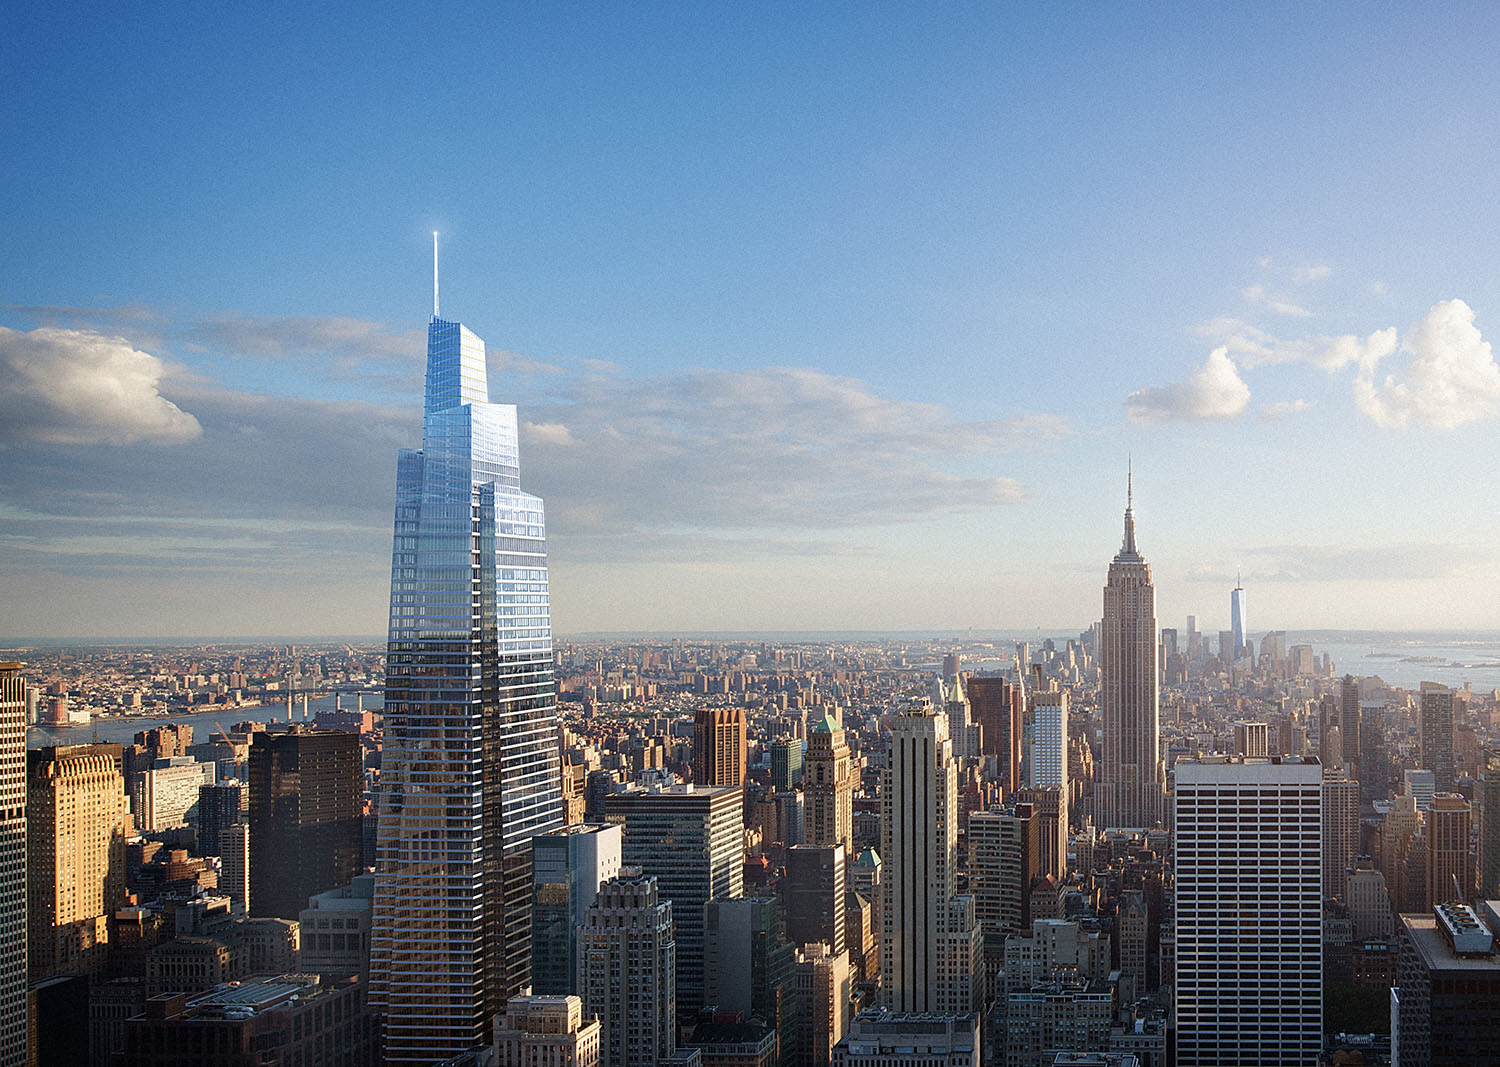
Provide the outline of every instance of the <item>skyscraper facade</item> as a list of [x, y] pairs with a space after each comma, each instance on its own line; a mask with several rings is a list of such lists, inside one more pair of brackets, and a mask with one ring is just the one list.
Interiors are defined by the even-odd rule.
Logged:
[[881, 783], [882, 811], [882, 856], [886, 872], [882, 880], [881, 1005], [898, 1012], [969, 1011], [974, 974], [963, 969], [976, 961], [954, 961], [956, 947], [972, 948], [980, 936], [972, 905], [955, 911], [958, 806], [957, 777], [946, 715], [925, 699], [913, 703], [890, 720], [890, 748]]
[[385, 1016], [385, 1061], [426, 1063], [486, 1043], [494, 1015], [530, 980], [531, 837], [562, 824], [543, 503], [520, 488], [516, 408], [489, 402], [484, 342], [460, 324], [436, 317], [429, 324], [422, 449], [398, 455], [376, 876], [372, 924], [371, 1001]]
[[853, 846], [853, 793], [855, 778], [850, 751], [843, 727], [830, 715], [826, 715], [810, 729], [803, 777], [804, 803], [804, 841], [816, 845], [843, 844], [847, 853]]
[[676, 997], [683, 1012], [695, 1012], [704, 1005], [705, 906], [709, 901], [743, 896], [743, 789], [736, 787], [699, 788], [685, 784], [666, 787], [634, 788], [606, 795], [605, 810], [607, 820], [623, 823], [622, 863], [654, 878], [663, 899], [671, 901], [675, 920]]
[[1231, 593], [1231, 628], [1233, 649], [1226, 666], [1246, 654], [1246, 643], [1245, 591], [1237, 576], [1237, 585]]
[[976, 675], [967, 679], [966, 687], [971, 709], [971, 719], [981, 727], [982, 754], [995, 756], [999, 766], [999, 784], [1008, 793], [1020, 787], [1023, 737], [1024, 689], [1018, 677], [1014, 683], [1002, 676]]
[[249, 810], [252, 914], [296, 920], [312, 895], [347, 884], [362, 868], [362, 813], [363, 791], [362, 752], [358, 735], [341, 731], [308, 729], [297, 723], [283, 733], [255, 732], [249, 760], [250, 805]]
[[747, 728], [744, 709], [740, 707], [699, 708], [695, 714], [693, 775], [695, 784], [702, 786], [742, 786], [745, 782], [747, 759]]
[[33, 982], [64, 974], [104, 975], [110, 919], [125, 900], [125, 854], [126, 812], [121, 745], [46, 747], [27, 752], [28, 880], [28, 965]]
[[578, 933], [578, 972], [584, 1015], [598, 1018], [603, 1025], [600, 1062], [607, 1067], [653, 1067], [676, 1050], [676, 950], [673, 902], [659, 894], [657, 880], [628, 867], [618, 877], [601, 885]]
[[1433, 771], [1435, 792], [1451, 792], [1454, 786], [1453, 733], [1454, 722], [1453, 690], [1439, 683], [1422, 681], [1420, 692], [1420, 749], [1423, 769]]
[[1175, 764], [1176, 994], [1179, 1067], [1280, 1067], [1315, 1064], [1322, 1045], [1321, 767], [1315, 759], [1218, 757], [1179, 761]]
[[1159, 748], [1159, 692], [1155, 598], [1150, 566], [1137, 551], [1133, 500], [1128, 499], [1122, 548], [1110, 565], [1104, 591], [1101, 636], [1103, 751], [1095, 792], [1096, 824], [1102, 827], [1148, 827], [1163, 819], [1164, 769]]
[[27, 938], [26, 709], [26, 688], [22, 662], [0, 662], [0, 1067], [19, 1067], [27, 1063]]
[[538, 835], [533, 839], [532, 992], [541, 995], [561, 995], [578, 993], [576, 966], [576, 932], [602, 883], [619, 875], [622, 864], [622, 827], [614, 824], [572, 824]]

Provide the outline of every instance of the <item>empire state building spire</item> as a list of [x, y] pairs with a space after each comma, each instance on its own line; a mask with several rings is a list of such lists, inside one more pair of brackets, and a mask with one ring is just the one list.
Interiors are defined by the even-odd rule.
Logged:
[[1127, 471], [1127, 506], [1124, 517], [1124, 537], [1120, 554], [1117, 558], [1121, 559], [1140, 560], [1136, 545], [1135, 528], [1135, 520], [1133, 512], [1133, 472]]

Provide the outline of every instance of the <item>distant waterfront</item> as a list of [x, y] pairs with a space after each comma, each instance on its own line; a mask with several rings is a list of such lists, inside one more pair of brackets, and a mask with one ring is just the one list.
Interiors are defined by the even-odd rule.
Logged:
[[[207, 742], [216, 732], [215, 723], [221, 724], [225, 731], [230, 731], [237, 722], [287, 720], [285, 701], [280, 703], [238, 708], [219, 708], [189, 713], [177, 712], [121, 717], [113, 716], [96, 719], [100, 743], [130, 743], [137, 733], [172, 723], [193, 725], [195, 743]], [[70, 727], [28, 726], [27, 745], [32, 748], [54, 745], [84, 744], [93, 743], [95, 722], [77, 724]], [[309, 698], [308, 705], [311, 714], [334, 709], [335, 697]], [[364, 700], [365, 711], [380, 711], [382, 697], [378, 694], [366, 694]], [[357, 701], [351, 694], [341, 698], [344, 710], [353, 710]], [[301, 721], [301, 702], [299, 698], [294, 705], [294, 721]]]
[[1287, 644], [1311, 644], [1319, 654], [1326, 652], [1331, 656], [1338, 675], [1378, 676], [1390, 685], [1415, 690], [1422, 681], [1434, 681], [1458, 689], [1470, 682], [1475, 690], [1487, 692], [1500, 687], [1500, 632], [1413, 632], [1409, 633], [1340, 631], [1300, 632], [1288, 631]]

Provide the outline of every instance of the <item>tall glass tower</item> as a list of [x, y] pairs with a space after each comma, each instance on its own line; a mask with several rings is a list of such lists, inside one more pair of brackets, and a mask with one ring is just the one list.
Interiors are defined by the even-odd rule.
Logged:
[[1229, 663], [1239, 659], [1245, 654], [1246, 640], [1245, 592], [1237, 574], [1237, 585], [1231, 592], [1231, 628], [1234, 646]]
[[429, 325], [422, 449], [398, 455], [381, 783], [371, 951], [371, 1002], [385, 1013], [385, 1061], [427, 1064], [489, 1041], [492, 1018], [530, 981], [531, 838], [562, 824], [543, 502], [520, 489], [516, 408], [489, 402], [484, 343], [462, 325], [436, 317]]

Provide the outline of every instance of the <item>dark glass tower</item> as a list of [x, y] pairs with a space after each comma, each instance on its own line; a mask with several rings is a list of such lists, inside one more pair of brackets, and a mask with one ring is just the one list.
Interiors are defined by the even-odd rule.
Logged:
[[488, 402], [484, 343], [462, 325], [434, 317], [429, 327], [422, 450], [401, 450], [398, 459], [375, 897], [372, 925], [372, 1002], [385, 1013], [385, 1062], [427, 1064], [489, 1041], [492, 1017], [530, 981], [531, 837], [562, 824], [543, 503], [520, 489], [516, 408]]

